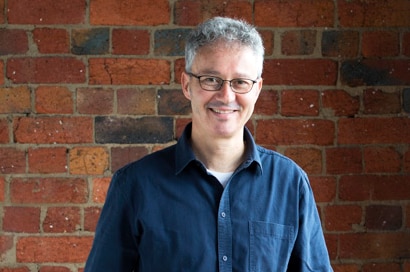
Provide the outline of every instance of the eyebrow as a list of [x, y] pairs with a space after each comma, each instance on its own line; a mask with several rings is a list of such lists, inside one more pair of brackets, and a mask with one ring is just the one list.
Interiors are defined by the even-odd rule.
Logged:
[[[200, 75], [208, 75], [217, 77], [221, 77], [221, 74], [218, 72], [214, 70], [204, 70], [204, 71], [197, 73]], [[248, 75], [242, 74], [238, 74], [238, 75], [232, 78], [232, 79], [241, 78], [245, 79], [249, 78], [253, 78]]]

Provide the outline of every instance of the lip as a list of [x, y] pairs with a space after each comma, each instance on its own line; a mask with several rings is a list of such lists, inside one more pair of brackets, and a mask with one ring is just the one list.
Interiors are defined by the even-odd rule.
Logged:
[[235, 112], [238, 110], [232, 109], [221, 109], [211, 108], [209, 109], [215, 113], [220, 114], [230, 114]]

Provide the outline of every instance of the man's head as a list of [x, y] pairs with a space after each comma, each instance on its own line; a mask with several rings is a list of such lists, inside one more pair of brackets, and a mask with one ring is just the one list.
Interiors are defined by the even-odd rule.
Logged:
[[207, 21], [194, 30], [189, 37], [186, 46], [186, 71], [181, 74], [181, 86], [185, 97], [191, 101], [192, 113], [192, 131], [201, 139], [214, 138], [235, 139], [242, 142], [244, 126], [251, 116], [262, 87], [263, 81], [261, 77], [264, 51], [261, 38], [255, 28], [241, 21], [218, 17]]
[[247, 46], [254, 52], [255, 60], [258, 64], [258, 77], [261, 77], [263, 67], [264, 49], [262, 39], [260, 35], [254, 27], [246, 22], [229, 18], [219, 17], [215, 17], [201, 24], [191, 32], [187, 39], [185, 50], [185, 63], [186, 61], [185, 69], [187, 72], [191, 72], [192, 64], [197, 53], [200, 48], [222, 41], [224, 43], [236, 43], [242, 46]]

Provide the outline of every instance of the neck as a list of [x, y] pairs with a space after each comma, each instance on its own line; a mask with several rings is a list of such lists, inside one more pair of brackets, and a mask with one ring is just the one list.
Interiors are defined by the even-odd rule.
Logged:
[[233, 172], [243, 161], [245, 153], [245, 144], [243, 140], [243, 135], [240, 135], [240, 137], [226, 138], [221, 138], [203, 137], [203, 135], [196, 135], [193, 131], [191, 137], [193, 151], [198, 160], [199, 160], [210, 170], [221, 172]]

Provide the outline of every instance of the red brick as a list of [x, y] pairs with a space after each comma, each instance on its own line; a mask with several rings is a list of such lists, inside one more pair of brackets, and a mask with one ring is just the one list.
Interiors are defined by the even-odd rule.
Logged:
[[357, 31], [343, 30], [329, 30], [322, 33], [321, 47], [323, 56], [327, 57], [350, 58], [354, 58], [358, 56], [359, 50], [359, 34]]
[[67, 87], [59, 86], [39, 86], [35, 92], [35, 108], [37, 113], [41, 113], [48, 114], [52, 113], [59, 114], [68, 114], [73, 113], [73, 95], [71, 91]]
[[9, 127], [8, 120], [6, 119], [0, 119], [0, 143], [9, 143]]
[[76, 103], [78, 112], [84, 114], [112, 114], [114, 106], [113, 104], [114, 98], [114, 92], [112, 89], [96, 88], [78, 88], [77, 91], [77, 99]]
[[269, 30], [258, 30], [262, 37], [263, 43], [265, 50], [265, 56], [270, 56], [273, 54], [274, 46], [274, 32]]
[[47, 210], [46, 216], [43, 222], [43, 228], [44, 232], [51, 233], [71, 233], [76, 231], [80, 229], [80, 209], [77, 207], [49, 207]]
[[182, 83], [181, 82], [181, 76], [183, 71], [185, 71], [185, 60], [183, 59], [176, 59], [174, 63], [174, 82], [178, 84]]
[[274, 119], [270, 120], [257, 120], [256, 137], [257, 142], [264, 145], [293, 145], [304, 144], [327, 145], [333, 144], [334, 132], [335, 130], [333, 121], [323, 120], [295, 120]]
[[338, 1], [338, 14], [339, 22], [342, 27], [401, 27], [410, 26], [410, 17], [408, 16], [410, 8], [410, 3], [406, 0], [383, 1], [375, 0], [370, 0], [366, 1]]
[[119, 114], [145, 115], [155, 115], [156, 111], [156, 90], [152, 88], [142, 89], [126, 88], [128, 89], [119, 89], [117, 92], [117, 110]]
[[39, 272], [71, 272], [71, 270], [69, 268], [61, 266], [41, 266]]
[[108, 164], [109, 156], [107, 150], [103, 147], [73, 147], [69, 152], [69, 168], [70, 174], [85, 174], [90, 175], [103, 174], [108, 168]]
[[334, 271], [335, 272], [361, 272], [361, 266], [356, 264], [352, 264], [336, 263], [332, 263], [332, 267]]
[[29, 148], [28, 152], [28, 156], [29, 172], [32, 173], [63, 173], [67, 172], [67, 149], [64, 147], [57, 147], [53, 148], [43, 147], [38, 148]]
[[334, 5], [333, 1], [327, 0], [320, 0], [316, 1], [312, 0], [308, 1], [304, 0], [286, 1], [276, 0], [264, 0], [255, 2], [254, 12], [255, 24], [259, 26], [284, 27], [323, 27], [327, 26], [329, 27], [333, 26], [334, 10]]
[[84, 209], [84, 231], [89, 231], [94, 232], [96, 228], [97, 223], [100, 216], [101, 211], [101, 207], [88, 207]]
[[0, 174], [21, 173], [25, 173], [26, 169], [26, 152], [17, 148], [9, 147], [4, 147], [0, 148]]
[[40, 230], [40, 208], [26, 207], [4, 207], [3, 228], [4, 231], [13, 232], [20, 233], [18, 232], [31, 233], [38, 233]]
[[12, 1], [8, 2], [8, 23], [13, 24], [34, 24], [38, 25], [45, 24], [79, 24], [84, 22], [85, 20], [86, 3], [81, 0], [20, 0], [18, 1]]
[[305, 30], [297, 31], [291, 30], [293, 31], [287, 31], [282, 34], [281, 41], [281, 50], [283, 55], [310, 55], [314, 52], [316, 45], [316, 31], [312, 30]]
[[123, 85], [140, 85], [163, 84], [168, 84], [170, 81], [170, 64], [167, 60], [145, 59], [129, 59], [120, 58], [116, 59], [90, 59], [89, 64], [90, 84], [100, 84]]
[[145, 25], [152, 26], [170, 23], [170, 8], [168, 0], [157, 0], [154, 5], [151, 0], [141, 0], [137, 1], [129, 0], [120, 1], [112, 0], [95, 0], [90, 2], [90, 23], [93, 25]]
[[[5, 257], [12, 251], [14, 247], [13, 236], [9, 235], [5, 235], [4, 234], [0, 235], [0, 261], [5, 261]], [[1, 267], [0, 270], [1, 272]]]
[[353, 116], [359, 112], [360, 106], [360, 100], [358, 96], [352, 96], [347, 92], [343, 90], [327, 90], [322, 93], [322, 102], [323, 106], [322, 110], [329, 110], [332, 112], [328, 113], [332, 116]]
[[37, 28], [33, 30], [33, 39], [37, 46], [38, 51], [43, 54], [62, 53], [69, 53], [70, 49], [69, 33], [64, 29], [42, 28]]
[[310, 180], [311, 186], [314, 193], [315, 198], [316, 202], [331, 202], [335, 199], [336, 195], [336, 182], [335, 178], [331, 177], [310, 176]]
[[402, 258], [403, 254], [408, 252], [410, 241], [410, 232], [397, 232], [395, 233], [363, 233], [341, 234], [339, 243], [340, 249], [339, 258], [344, 259], [380, 259], [385, 260]]
[[373, 31], [369, 32], [364, 32], [362, 35], [362, 55], [365, 57], [387, 57], [398, 56], [400, 48], [399, 35], [398, 33], [389, 31]]
[[384, 205], [371, 205], [366, 207], [366, 211], [365, 222], [366, 228], [370, 230], [397, 230], [401, 229], [403, 223], [402, 221], [403, 215], [402, 206]]
[[5, 0], [0, 0], [0, 24], [3, 24], [5, 21], [5, 12], [3, 11], [5, 11], [4, 7], [5, 9]]
[[284, 90], [281, 94], [281, 114], [284, 116], [317, 116], [319, 113], [319, 92], [314, 90]]
[[402, 51], [403, 55], [408, 56], [410, 56], [410, 32], [407, 32], [403, 34], [402, 47]]
[[150, 33], [145, 30], [123, 29], [112, 29], [112, 50], [113, 54], [136, 55], [148, 55], [150, 47]]
[[330, 148], [326, 150], [326, 172], [330, 174], [344, 174], [357, 173], [361, 173], [363, 169], [362, 153], [360, 148], [346, 148], [341, 147], [337, 148]]
[[275, 90], [267, 90], [263, 89], [260, 93], [259, 97], [256, 103], [254, 110], [254, 114], [257, 115], [266, 115], [271, 116], [278, 113], [278, 104], [279, 96], [277, 91]]
[[325, 240], [328, 250], [329, 256], [331, 260], [335, 260], [337, 257], [338, 240], [338, 236], [337, 235], [325, 233]]
[[352, 118], [340, 119], [338, 123], [338, 144], [389, 144], [410, 143], [410, 118], [393, 118]]
[[88, 143], [93, 141], [93, 128], [92, 119], [88, 117], [40, 117], [34, 118], [28, 117], [14, 118], [14, 138], [17, 143]]
[[15, 29], [11, 29], [1, 28], [0, 31], [0, 39], [3, 43], [0, 43], [0, 55], [9, 55], [23, 54], [27, 52], [28, 50], [28, 38], [25, 30]]
[[75, 148], [70, 150], [69, 154], [70, 160], [70, 174], [102, 174], [108, 167], [108, 155], [105, 149], [99, 148]]
[[396, 173], [401, 171], [401, 156], [399, 152], [392, 147], [364, 147], [364, 153], [365, 173]]
[[331, 60], [319, 59], [276, 59], [278, 60], [266, 59], [264, 65], [264, 71], [263, 76], [265, 85], [335, 85], [337, 78], [337, 63]]
[[30, 58], [13, 58], [8, 60], [7, 65], [7, 76], [14, 84], [23, 83], [85, 83], [85, 64], [79, 59], [71, 57], [44, 57]]
[[[6, 182], [4, 177], [0, 177], [0, 203], [5, 201], [5, 196], [6, 186]], [[0, 251], [0, 255], [1, 257], [1, 253]]]
[[110, 45], [110, 32], [108, 27], [101, 27], [99, 28], [89, 28], [73, 29], [71, 32], [71, 53], [75, 55], [105, 55], [109, 53]]
[[358, 226], [362, 225], [362, 207], [355, 205], [333, 205], [325, 207], [325, 229], [328, 231], [351, 231], [355, 230]]
[[404, 269], [403, 272], [410, 272], [410, 261], [405, 261], [404, 265]]
[[390, 200], [405, 200], [410, 199], [410, 184], [408, 181], [410, 177], [409, 175], [384, 175], [386, 176], [378, 175], [350, 175], [348, 176], [342, 176], [339, 183], [339, 198], [344, 201]]
[[342, 63], [340, 71], [340, 80], [343, 85], [347, 85], [351, 87], [364, 86], [373, 86], [377, 85], [379, 86], [402, 85], [410, 85], [410, 60], [406, 59], [390, 59], [368, 58], [370, 59], [356, 60], [347, 60]]
[[129, 163], [137, 160], [148, 154], [148, 151], [146, 147], [138, 146], [127, 146], [123, 147], [112, 147], [111, 150], [111, 172], [113, 173], [122, 167]]
[[13, 264], [13, 267], [6, 267], [0, 268], [0, 272], [28, 272], [32, 271], [27, 267], [23, 266], [15, 267]]
[[177, 0], [175, 4], [175, 23], [179, 25], [196, 25], [207, 19], [211, 17], [218, 16], [222, 16], [233, 17], [243, 19], [249, 22], [252, 22], [252, 5], [249, 1], [245, 0], [231, 1], [221, 1], [217, 0], [203, 1]]
[[365, 89], [363, 96], [364, 112], [368, 114], [392, 114], [401, 112], [401, 101], [399, 92], [388, 93], [378, 89]]
[[166, 115], [170, 116], [183, 115], [190, 115], [192, 111], [191, 104], [189, 100], [183, 95], [181, 89], [180, 88], [176, 89], [162, 89], [158, 90], [157, 95], [157, 107], [156, 105], [158, 115]]
[[24, 179], [16, 178], [11, 181], [10, 190], [10, 198], [13, 203], [30, 203], [28, 204], [37, 203], [85, 203], [88, 199], [88, 189], [86, 181], [80, 178], [28, 178]]
[[405, 228], [409, 229], [410, 227], [410, 205], [407, 205], [406, 208], [406, 213], [405, 217], [407, 220], [407, 222], [405, 224]]
[[27, 113], [31, 111], [31, 95], [30, 91], [27, 86], [19, 86], [21, 87], [7, 88], [0, 88], [0, 113]]
[[93, 179], [92, 199], [94, 203], [104, 203], [105, 201], [106, 195], [111, 181], [111, 177], [106, 177], [102, 178], [97, 178]]
[[402, 272], [401, 268], [399, 263], [371, 263], [369, 264], [364, 264], [363, 267], [362, 271], [365, 272], [387, 272], [385, 271], [394, 272]]
[[92, 236], [84, 236], [80, 237], [76, 236], [46, 237], [32, 237], [21, 237], [17, 240], [16, 251], [16, 256], [17, 262], [26, 263], [50, 263], [54, 262], [59, 263], [81, 263], [85, 262], [92, 244], [93, 238]]
[[284, 154], [292, 159], [299, 165], [309, 174], [320, 174], [322, 171], [322, 154], [321, 150], [313, 148], [287, 148]]
[[410, 150], [408, 150], [404, 155], [404, 160], [403, 158], [404, 164], [404, 168], [405, 172], [410, 173]]
[[179, 139], [181, 136], [184, 130], [188, 123], [192, 121], [190, 118], [177, 118], [175, 123], [175, 139]]
[[5, 74], [4, 73], [4, 64], [3, 60], [0, 60], [0, 85], [3, 85], [4, 83]]

